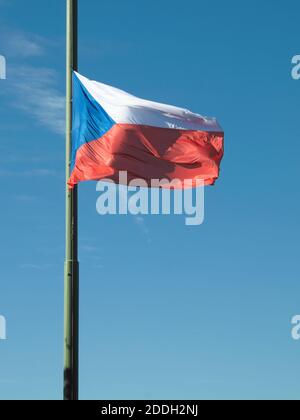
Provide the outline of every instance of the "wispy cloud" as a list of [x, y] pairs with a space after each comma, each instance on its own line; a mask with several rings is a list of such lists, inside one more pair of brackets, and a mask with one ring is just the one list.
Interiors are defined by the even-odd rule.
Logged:
[[1, 148], [0, 151], [0, 164], [4, 164], [11, 163], [9, 164], [20, 163], [26, 163], [31, 164], [35, 163], [35, 164], [43, 162], [43, 158], [39, 156], [24, 156], [24, 154], [13, 154], [9, 151], [7, 149]]
[[43, 168], [39, 168], [41, 169], [34, 169], [27, 171], [25, 171], [25, 175], [30, 176], [34, 176], [51, 177], [55, 177], [59, 176], [59, 173], [57, 171], [49, 169]]
[[57, 171], [44, 168], [39, 168], [41, 169], [34, 169], [18, 171], [19, 170], [0, 170], [0, 177], [10, 177], [14, 176], [21, 177], [19, 176], [26, 177], [59, 177], [61, 174]]
[[95, 246], [89, 242], [85, 243], [84, 244], [85, 239], [81, 239], [82, 244], [80, 247], [80, 252], [81, 256], [80, 259], [82, 262], [86, 262], [89, 266], [94, 268], [95, 269], [102, 269], [104, 268], [103, 259], [103, 255], [101, 246]]
[[91, 245], [84, 244], [81, 248], [83, 252], [90, 253], [99, 253], [99, 247], [98, 247]]
[[22, 67], [17, 67], [11, 70], [11, 77], [7, 85], [13, 100], [12, 105], [25, 112], [41, 124], [55, 133], [64, 135], [65, 129], [65, 97], [57, 88], [58, 73], [54, 70], [49, 68], [39, 68], [31, 66], [24, 66]]
[[1, 29], [0, 32], [1, 41], [0, 42], [1, 48], [7, 57], [23, 58], [36, 57], [42, 56], [45, 52], [49, 41], [39, 35], [27, 33], [19, 31], [14, 31], [6, 29]]
[[140, 216], [135, 216], [134, 219], [135, 222], [138, 227], [143, 234], [146, 238], [148, 243], [150, 244], [152, 241], [150, 234], [150, 231], [147, 225], [144, 217]]
[[24, 263], [26, 264], [21, 264], [19, 267], [22, 269], [24, 269], [38, 271], [48, 270], [48, 269], [53, 267], [53, 264], [40, 264]]
[[44, 49], [41, 43], [42, 39], [36, 36], [27, 36], [22, 33], [16, 33], [12, 34], [8, 42], [8, 54], [19, 57], [33, 57], [40, 56], [44, 54]]
[[17, 194], [12, 197], [13, 199], [24, 203], [30, 203], [34, 202], [37, 198], [37, 197], [32, 195], [26, 194]]
[[24, 66], [24, 61], [32, 63], [32, 59], [36, 58], [48, 53], [50, 47], [55, 45], [55, 42], [43, 38], [38, 35], [4, 29], [0, 31], [0, 45], [1, 53], [11, 57], [6, 81], [0, 93], [7, 96], [6, 100], [13, 106], [21, 110], [29, 115], [37, 122], [57, 134], [64, 134], [65, 130], [65, 95], [58, 89], [59, 79], [59, 75], [54, 69], [47, 67], [42, 67], [30, 64]]

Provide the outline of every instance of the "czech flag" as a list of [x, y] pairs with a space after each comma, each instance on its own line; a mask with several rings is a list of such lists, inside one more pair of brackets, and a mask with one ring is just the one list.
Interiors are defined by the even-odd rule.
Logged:
[[118, 176], [121, 171], [127, 171], [128, 181], [138, 178], [145, 180], [150, 187], [152, 180], [161, 180], [176, 181], [171, 187], [180, 188], [214, 184], [219, 175], [219, 170], [224, 150], [224, 134], [216, 119], [204, 117], [181, 108], [141, 99], [116, 88], [90, 80], [75, 72], [73, 76], [73, 122], [71, 176], [68, 183], [71, 189], [81, 181], [108, 179], [118, 182]]

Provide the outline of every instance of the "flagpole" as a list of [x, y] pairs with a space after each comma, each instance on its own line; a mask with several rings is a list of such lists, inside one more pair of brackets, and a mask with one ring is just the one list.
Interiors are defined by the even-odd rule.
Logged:
[[[64, 400], [78, 400], [78, 369], [79, 331], [79, 275], [78, 252], [78, 196], [77, 187], [70, 191], [66, 182], [66, 252], [65, 268], [64, 289]], [[72, 81], [73, 71], [77, 71], [78, 65], [78, 0], [67, 0], [67, 29], [66, 37], [67, 41], [66, 80], [66, 181], [67, 182], [70, 176], [71, 164], [72, 137]]]

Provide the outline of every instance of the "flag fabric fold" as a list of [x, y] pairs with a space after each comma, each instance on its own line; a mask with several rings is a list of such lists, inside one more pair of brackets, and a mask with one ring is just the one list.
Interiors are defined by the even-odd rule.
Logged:
[[[201, 184], [209, 185], [213, 184], [219, 176], [220, 165], [224, 151], [224, 134], [216, 119], [204, 117], [181, 108], [141, 99], [113, 87], [90, 80], [74, 71], [73, 78], [73, 119], [71, 175], [68, 183], [70, 188], [82, 181], [92, 180], [111, 179], [118, 183], [118, 176], [121, 171], [127, 171], [129, 181], [136, 178], [143, 179], [150, 186], [152, 180], [159, 180], [178, 181], [177, 188], [192, 187]], [[176, 188], [176, 181], [172, 187]]]

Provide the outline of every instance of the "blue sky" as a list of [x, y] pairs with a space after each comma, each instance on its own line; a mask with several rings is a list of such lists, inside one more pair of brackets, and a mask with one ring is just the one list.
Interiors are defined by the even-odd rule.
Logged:
[[[300, 343], [291, 339], [291, 317], [300, 313], [299, 224], [300, 83], [291, 79], [291, 58], [300, 53], [299, 22], [300, 4], [296, 1], [237, 1], [161, 0], [158, 5], [146, 1], [80, 1], [79, 66], [81, 74], [121, 88], [142, 97], [186, 107], [196, 112], [217, 117], [226, 132], [226, 151], [220, 179], [215, 186], [206, 189], [206, 218], [203, 226], [188, 228], [179, 216], [146, 216], [140, 224], [131, 216], [98, 216], [95, 209], [97, 194], [94, 182], [80, 185], [81, 345], [80, 394], [85, 399], [300, 399]], [[62, 396], [64, 215], [64, 120], [65, 14], [64, 1], [0, 0], [0, 53], [7, 58], [7, 81], [0, 80], [0, 158], [1, 216], [0, 314], [6, 316], [8, 341], [0, 341], [0, 399], [58, 399]]]

